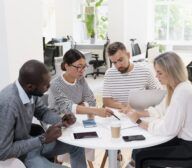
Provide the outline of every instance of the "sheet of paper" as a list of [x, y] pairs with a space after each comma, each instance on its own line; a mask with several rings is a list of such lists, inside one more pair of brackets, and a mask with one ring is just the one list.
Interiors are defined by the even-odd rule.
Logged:
[[[111, 107], [111, 109], [118, 118], [120, 118], [121, 128], [122, 129], [123, 129], [134, 127], [138, 125], [134, 123], [123, 113], [121, 113], [117, 110], [119, 109], [112, 109]], [[109, 117], [113, 120], [113, 119], [116, 120], [118, 120], [113, 116]]]

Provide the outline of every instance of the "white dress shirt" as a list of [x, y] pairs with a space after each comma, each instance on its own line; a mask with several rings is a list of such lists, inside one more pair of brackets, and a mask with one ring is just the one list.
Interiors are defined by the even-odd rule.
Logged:
[[160, 114], [161, 117], [154, 120], [149, 123], [148, 130], [151, 133], [155, 135], [176, 136], [179, 138], [190, 141], [192, 141], [192, 87], [191, 82], [188, 81], [178, 84], [174, 91], [172, 96], [171, 101], [164, 114], [163, 115], [162, 110], [159, 110], [157, 112], [161, 111]]

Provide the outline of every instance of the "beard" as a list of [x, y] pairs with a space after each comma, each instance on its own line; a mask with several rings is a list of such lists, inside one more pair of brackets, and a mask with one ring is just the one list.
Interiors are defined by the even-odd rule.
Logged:
[[41, 97], [45, 94], [41, 92], [36, 89], [32, 91], [29, 93], [29, 94], [33, 96], [36, 96]]
[[119, 68], [118, 71], [123, 74], [124, 73], [128, 72], [129, 66], [128, 66], [124, 68], [123, 67]]

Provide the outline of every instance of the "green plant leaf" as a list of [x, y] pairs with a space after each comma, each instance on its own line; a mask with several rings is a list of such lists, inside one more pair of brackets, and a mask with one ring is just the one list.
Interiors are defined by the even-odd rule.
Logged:
[[96, 2], [95, 7], [100, 7], [102, 4], [104, 0], [98, 0], [100, 1]]
[[94, 37], [95, 36], [94, 23], [94, 15], [93, 14], [91, 15], [85, 15], [85, 21], [87, 32], [88, 37]]

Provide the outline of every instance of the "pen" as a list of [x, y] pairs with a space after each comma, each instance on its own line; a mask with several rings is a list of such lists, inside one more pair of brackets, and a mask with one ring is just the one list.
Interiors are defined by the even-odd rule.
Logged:
[[130, 126], [123, 128], [120, 129], [122, 130], [131, 128], [138, 127], [138, 125], [132, 125], [134, 126]]
[[120, 120], [119, 116], [118, 118], [114, 113], [111, 113], [113, 116], [119, 120]]

